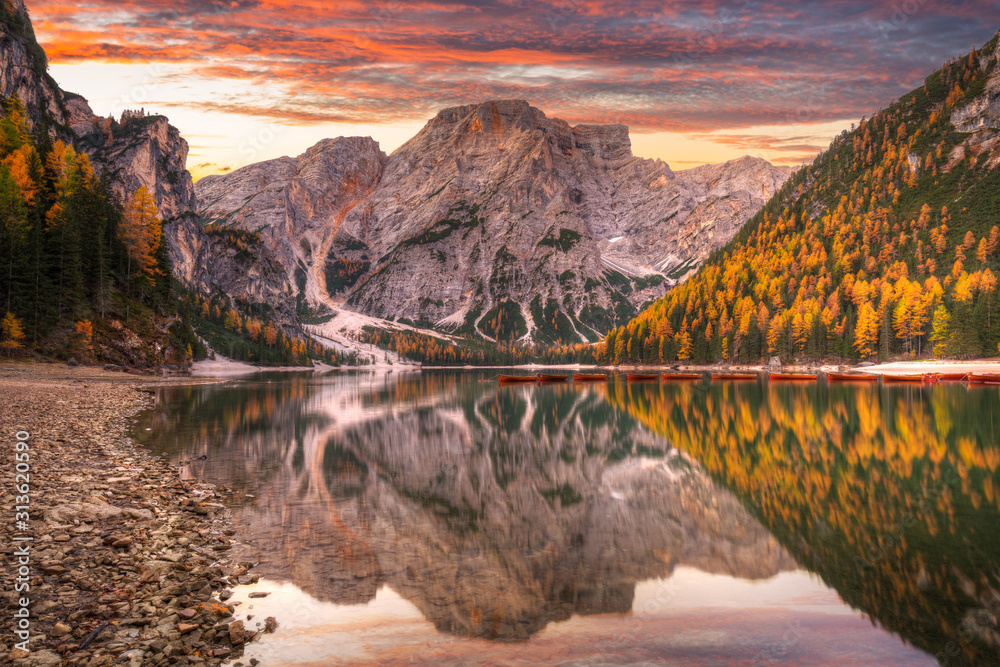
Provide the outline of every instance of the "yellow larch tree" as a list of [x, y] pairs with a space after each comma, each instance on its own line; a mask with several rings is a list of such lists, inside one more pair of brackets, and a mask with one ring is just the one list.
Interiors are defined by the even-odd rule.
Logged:
[[154, 200], [144, 186], [138, 189], [126, 204], [121, 236], [128, 252], [131, 273], [131, 263], [135, 262], [137, 274], [149, 277], [151, 283], [155, 284], [155, 275], [162, 273], [158, 268], [156, 255], [162, 240], [162, 223]]
[[862, 357], [870, 357], [874, 354], [878, 340], [879, 326], [879, 319], [878, 314], [870, 302], [866, 301], [862, 305], [859, 311], [855, 332], [854, 347]]
[[25, 336], [22, 326], [22, 321], [11, 312], [7, 312], [0, 323], [0, 350], [7, 354], [11, 355], [18, 351], [22, 346], [21, 342]]

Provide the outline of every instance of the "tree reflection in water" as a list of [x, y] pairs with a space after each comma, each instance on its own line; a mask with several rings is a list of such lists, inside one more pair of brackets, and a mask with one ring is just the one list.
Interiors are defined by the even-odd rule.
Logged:
[[997, 624], [1000, 613], [1000, 498], [997, 473], [1000, 462], [1000, 393], [994, 388], [941, 385], [929, 388], [856, 386], [726, 385], [697, 388], [614, 386], [609, 401], [695, 459], [718, 482], [736, 493], [803, 566], [820, 575], [844, 600], [946, 664], [1000, 664]]
[[136, 433], [152, 447], [187, 463], [191, 475], [225, 484], [255, 497], [236, 509], [240, 537], [264, 577], [292, 582], [321, 601], [365, 603], [387, 584], [445, 633], [507, 641], [523, 640], [553, 621], [579, 615], [630, 611], [637, 582], [669, 575], [679, 564], [754, 581], [801, 566], [815, 572], [848, 603], [919, 648], [950, 664], [998, 664], [1000, 525], [997, 468], [1000, 463], [1000, 392], [990, 389], [799, 385], [605, 384], [498, 387], [474, 373], [425, 373], [400, 377], [365, 375], [317, 379], [308, 376], [230, 386], [167, 388]]

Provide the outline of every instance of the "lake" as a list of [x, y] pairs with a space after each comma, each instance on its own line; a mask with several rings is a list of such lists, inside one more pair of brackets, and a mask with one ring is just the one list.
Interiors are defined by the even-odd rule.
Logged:
[[[164, 387], [136, 426], [134, 439], [181, 466], [189, 477], [232, 489], [238, 559], [256, 562], [261, 582], [235, 590], [241, 616], [277, 617], [280, 628], [246, 650], [267, 665], [373, 664], [504, 665], [777, 665], [1000, 665], [1000, 389], [947, 383], [931, 387], [752, 383], [626, 384], [623, 378], [593, 385], [497, 386], [494, 372], [429, 371], [421, 373], [260, 374], [233, 384]], [[252, 590], [271, 593], [264, 599], [249, 599]]]

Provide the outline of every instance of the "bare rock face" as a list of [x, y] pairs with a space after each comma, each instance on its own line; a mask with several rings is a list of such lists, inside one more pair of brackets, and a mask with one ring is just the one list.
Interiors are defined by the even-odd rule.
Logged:
[[0, 7], [3, 23], [0, 23], [0, 64], [0, 96], [8, 98], [16, 94], [25, 106], [29, 120], [33, 126], [43, 118], [51, 124], [65, 124], [67, 117], [63, 92], [46, 72], [47, 62], [44, 52], [38, 44], [23, 0], [4, 0]]
[[126, 112], [119, 121], [86, 116], [89, 106], [84, 102], [72, 104], [71, 125], [79, 135], [78, 144], [87, 152], [98, 169], [105, 169], [111, 177], [112, 186], [125, 200], [142, 186], [153, 196], [163, 220], [168, 221], [194, 210], [194, 189], [192, 179], [186, 168], [188, 144], [165, 117], [156, 115], [148, 116], [140, 112]]
[[628, 262], [630, 257], [643, 257], [655, 268], [680, 278], [704, 261], [713, 251], [729, 242], [739, 230], [771, 197], [789, 177], [792, 170], [775, 166], [760, 158], [745, 156], [725, 163], [706, 165], [676, 173], [694, 207], [685, 215], [678, 211], [675, 219], [656, 226], [638, 218], [619, 243], [608, 246], [604, 253], [620, 262]]
[[[644, 302], [663, 294], [671, 283], [727, 241], [787, 178], [787, 172], [753, 157], [675, 174], [664, 162], [633, 157], [627, 128], [622, 125], [573, 127], [519, 100], [502, 100], [445, 109], [387, 159], [370, 139], [323, 140], [298, 159], [284, 158], [246, 167], [229, 175], [204, 178], [197, 187], [202, 217], [223, 227], [260, 233], [269, 254], [280, 265], [299, 300], [299, 311], [323, 313], [339, 307], [386, 319], [405, 319], [429, 326], [504, 339], [524, 338], [547, 342], [594, 340], [632, 315]], [[226, 283], [214, 282], [225, 291], [236, 294]]]
[[[951, 116], [951, 122], [959, 132], [976, 132], [982, 130], [995, 130], [1000, 129], [1000, 70], [994, 70], [993, 74], [989, 77], [983, 93], [967, 104], [954, 110]], [[979, 64], [984, 67], [988, 65], [990, 60], [994, 60], [1000, 57], [1000, 44], [992, 54]]]
[[186, 168], [188, 144], [163, 116], [147, 116], [143, 113], [126, 112], [120, 120], [97, 118], [83, 97], [62, 90], [46, 71], [46, 57], [35, 38], [31, 23], [22, 0], [5, 0], [0, 7], [0, 64], [0, 97], [7, 98], [17, 95], [24, 106], [32, 129], [46, 128], [52, 140], [58, 139], [86, 152], [98, 171], [105, 170], [110, 174], [113, 189], [125, 200], [143, 185], [153, 195], [163, 220], [171, 220], [194, 210], [194, 191], [191, 177]]
[[[372, 139], [354, 137], [321, 141], [296, 159], [285, 157], [252, 165], [225, 176], [207, 176], [198, 183], [200, 210], [206, 225], [250, 232], [259, 235], [262, 255], [284, 277], [274, 284], [260, 284], [246, 293], [261, 302], [284, 286], [294, 287], [292, 298], [299, 297], [297, 305], [300, 314], [315, 306], [325, 307], [327, 300], [324, 273], [327, 257], [348, 212], [359, 205], [375, 188], [387, 158]], [[234, 286], [219, 275], [220, 266], [202, 265], [195, 282], [204, 287], [218, 286], [228, 291]], [[183, 278], [190, 280], [188, 262], [175, 260]]]

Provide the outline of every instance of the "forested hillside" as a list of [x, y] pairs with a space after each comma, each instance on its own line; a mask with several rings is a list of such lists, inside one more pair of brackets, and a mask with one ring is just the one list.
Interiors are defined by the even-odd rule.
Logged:
[[[324, 348], [300, 331], [278, 325], [273, 308], [218, 294], [189, 294], [173, 273], [165, 230], [190, 221], [194, 197], [186, 162], [188, 145], [164, 117], [126, 110], [120, 120], [96, 117], [83, 97], [66, 92], [48, 75], [46, 56], [36, 40], [27, 10], [21, 2], [0, 2], [0, 248], [0, 357], [34, 355], [83, 363], [107, 363], [147, 369], [166, 364], [182, 364], [209, 354], [204, 341], [226, 356], [262, 364], [311, 364], [312, 358], [338, 364], [340, 355]], [[226, 233], [217, 250], [251, 252], [244, 238]]]
[[162, 225], [154, 202], [145, 189], [139, 189], [123, 206], [111, 192], [108, 183], [98, 176], [87, 155], [58, 140], [52, 143], [47, 132], [32, 133], [21, 101], [16, 96], [3, 101], [3, 117], [0, 121], [0, 290], [4, 315], [0, 346], [8, 356], [27, 346], [52, 356], [122, 362], [138, 365], [179, 362], [194, 352], [187, 347], [198, 344], [192, 333], [177, 324], [170, 298], [170, 265], [162, 240]]
[[628, 324], [612, 331], [598, 349], [598, 357], [607, 363], [668, 362], [675, 360], [753, 362], [778, 354], [782, 360], [836, 358], [855, 360], [903, 354], [963, 357], [997, 354], [1000, 341], [1000, 293], [997, 289], [1000, 212], [1000, 82], [996, 36], [981, 49], [944, 65], [918, 88], [841, 135], [811, 165], [798, 171], [727, 247], [714, 254], [696, 276], [653, 304]]

